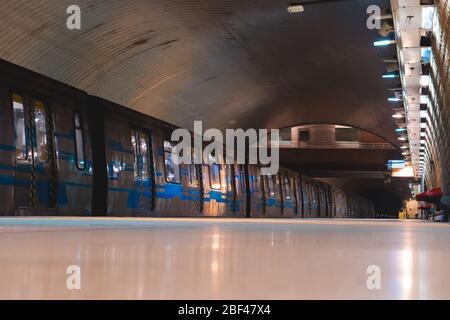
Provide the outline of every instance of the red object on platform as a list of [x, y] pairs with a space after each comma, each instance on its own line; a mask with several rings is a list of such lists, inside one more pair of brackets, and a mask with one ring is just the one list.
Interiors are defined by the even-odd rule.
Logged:
[[438, 188], [432, 189], [426, 192], [416, 195], [416, 200], [422, 201], [426, 201], [426, 199], [431, 197], [434, 198], [438, 197], [442, 197], [443, 195], [442, 189], [440, 187]]
[[429, 197], [442, 197], [443, 195], [442, 189], [440, 188], [434, 188], [436, 189], [429, 190], [427, 193]]

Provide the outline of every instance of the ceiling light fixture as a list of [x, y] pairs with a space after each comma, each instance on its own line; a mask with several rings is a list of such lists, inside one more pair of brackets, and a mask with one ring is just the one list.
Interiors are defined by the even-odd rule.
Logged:
[[394, 40], [382, 40], [374, 42], [374, 46], [386, 46], [391, 44], [395, 44], [397, 42]]
[[381, 76], [383, 77], [381, 78], [389, 79], [396, 78], [400, 76], [396, 74], [385, 74]]
[[287, 9], [289, 13], [300, 13], [304, 12], [304, 8], [303, 5], [294, 3], [288, 5]]

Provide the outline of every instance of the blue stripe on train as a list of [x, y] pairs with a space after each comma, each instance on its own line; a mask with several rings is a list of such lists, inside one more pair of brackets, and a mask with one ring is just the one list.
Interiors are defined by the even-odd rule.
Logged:
[[[88, 184], [61, 181], [57, 183], [57, 205], [64, 206], [62, 205], [67, 205], [68, 201], [67, 194], [67, 187], [92, 188], [92, 185]], [[50, 201], [49, 196], [50, 182], [46, 181], [38, 180], [36, 182], [37, 196], [38, 200], [45, 205], [49, 205]], [[0, 175], [0, 185], [8, 186], [29, 187], [32, 179], [16, 179], [15, 176], [5, 175]]]
[[0, 144], [0, 150], [5, 151], [15, 151], [15, 147], [10, 145], [6, 145]]
[[73, 132], [65, 133], [59, 132], [55, 132], [54, 134], [56, 138], [58, 138], [70, 140], [75, 140], [75, 138]]
[[[155, 197], [162, 199], [170, 199], [179, 198], [180, 200], [187, 201], [189, 200], [198, 201], [200, 200], [200, 189], [186, 189], [180, 184], [166, 184], [164, 185], [155, 185], [156, 189], [161, 190], [155, 192]], [[123, 188], [111, 187], [113, 188], [108, 188], [108, 191], [119, 192], [127, 192], [128, 194], [127, 207], [131, 209], [139, 208], [139, 192], [137, 189]], [[212, 189], [209, 193], [209, 197], [205, 197], [204, 201], [207, 202], [214, 200], [220, 203], [226, 203], [230, 202], [226, 194], [219, 191], [214, 191]], [[151, 198], [151, 190], [143, 190], [143, 198]], [[150, 183], [149, 184], [147, 180], [143, 187], [147, 189], [151, 187]], [[140, 187], [136, 181], [136, 188]]]
[[131, 154], [134, 152], [131, 150], [125, 149], [120, 141], [110, 140], [109, 139], [107, 146], [108, 144], [108, 149], [113, 151], [125, 153]]

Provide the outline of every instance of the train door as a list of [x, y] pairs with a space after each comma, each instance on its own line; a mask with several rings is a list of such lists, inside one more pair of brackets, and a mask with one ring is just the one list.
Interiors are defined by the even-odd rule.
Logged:
[[264, 176], [265, 178], [264, 182], [265, 186], [265, 208], [264, 212], [266, 216], [271, 217], [279, 217], [282, 213], [282, 201], [280, 191], [280, 187], [279, 178], [277, 174], [272, 176]]
[[260, 175], [260, 182], [261, 206], [261, 213], [260, 211], [261, 216], [264, 216], [266, 213], [266, 203], [268, 192], [267, 190], [268, 186], [268, 180], [266, 175]]
[[27, 208], [31, 209], [54, 208], [56, 205], [56, 175], [54, 145], [53, 123], [52, 114], [49, 106], [38, 100], [27, 96], [14, 94], [13, 97], [13, 110], [16, 166], [15, 171], [15, 180], [14, 201], [16, 210], [19, 210], [18, 214], [26, 214], [22, 211]]
[[277, 197], [278, 203], [279, 212], [281, 216], [283, 216], [286, 210], [284, 210], [285, 203], [286, 201], [284, 198], [285, 191], [283, 189], [283, 179], [281, 173], [278, 173], [278, 174], [274, 176], [275, 184], [276, 184], [276, 188], [275, 188], [278, 193]]
[[283, 214], [286, 216], [293, 216], [295, 215], [294, 200], [292, 196], [292, 191], [288, 175], [286, 173], [282, 175], [280, 173], [280, 182], [282, 195], [283, 207]]
[[227, 197], [229, 200], [227, 208], [227, 215], [237, 215], [235, 214], [239, 211], [238, 192], [238, 187], [236, 174], [234, 165], [230, 164], [231, 165], [226, 165], [227, 188]]
[[237, 197], [239, 204], [239, 210], [238, 215], [250, 217], [250, 207], [251, 205], [249, 197], [251, 196], [252, 182], [249, 177], [248, 166], [243, 164], [241, 164], [236, 166], [237, 174], [236, 173], [237, 178], [236, 181], [238, 185], [237, 192]]
[[290, 180], [292, 194], [294, 205], [294, 215], [297, 216], [298, 216], [299, 210], [299, 204], [298, 187], [296, 179], [293, 177], [291, 177]]
[[250, 203], [249, 208], [251, 218], [252, 217], [256, 217], [262, 215], [262, 209], [263, 205], [262, 198], [263, 193], [261, 188], [263, 188], [262, 183], [262, 176], [260, 176], [259, 170], [258, 166], [254, 165], [247, 165], [247, 171], [249, 176], [250, 188], [250, 194], [246, 196]]
[[139, 213], [154, 211], [155, 205], [154, 162], [152, 156], [152, 142], [150, 134], [147, 131], [140, 128], [131, 128], [131, 142], [133, 150], [134, 160], [133, 166], [134, 172], [133, 199], [134, 201], [133, 206], [135, 214], [139, 215]]

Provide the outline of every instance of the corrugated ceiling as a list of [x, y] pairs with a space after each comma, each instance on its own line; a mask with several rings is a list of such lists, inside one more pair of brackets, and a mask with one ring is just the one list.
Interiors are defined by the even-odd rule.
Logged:
[[[191, 128], [194, 120], [203, 120], [206, 126], [225, 128], [242, 127], [269, 128], [312, 123], [336, 123], [361, 127], [396, 143], [394, 125], [386, 98], [389, 94], [381, 77], [385, 67], [372, 44], [377, 32], [366, 29], [366, 9], [368, 5], [387, 2], [358, 0], [317, 5], [309, 8], [302, 14], [287, 14], [286, 5], [291, 1], [273, 0], [47, 0], [34, 1], [16, 0], [2, 0], [0, 6], [0, 58], [4, 59], [69, 84], [88, 92], [180, 126]], [[66, 7], [77, 3], [82, 9], [82, 31], [73, 31], [66, 29]]]

